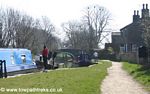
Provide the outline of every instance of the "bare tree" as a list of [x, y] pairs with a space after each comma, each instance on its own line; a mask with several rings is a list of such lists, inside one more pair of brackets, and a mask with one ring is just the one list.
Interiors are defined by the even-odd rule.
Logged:
[[89, 41], [88, 45], [89, 43], [89, 48], [93, 49], [94, 48], [98, 48], [98, 44], [101, 43], [104, 38], [102, 34], [106, 31], [106, 27], [108, 26], [110, 18], [110, 14], [108, 10], [103, 7], [97, 5], [97, 6], [86, 7], [88, 8], [85, 10], [85, 14], [83, 18], [83, 20], [87, 26], [88, 28], [89, 35], [89, 39], [88, 43]]
[[66, 33], [66, 35], [68, 39], [65, 44], [67, 45], [65, 46], [69, 48], [84, 49], [88, 49], [87, 46], [88, 48], [87, 43], [88, 35], [86, 31], [87, 31], [86, 27], [81, 22], [73, 21], [75, 22], [71, 21], [73, 22], [69, 22], [62, 25], [63, 29]]
[[67, 43], [65, 43], [68, 47], [73, 48], [85, 49], [88, 50], [98, 48], [99, 44], [103, 41], [102, 40], [106, 38], [110, 33], [107, 32], [104, 36], [102, 33], [106, 31], [106, 26], [107, 28], [110, 17], [110, 13], [104, 8], [99, 6], [95, 6], [93, 7], [89, 7], [84, 11], [85, 15], [84, 15], [82, 20], [79, 22], [75, 21], [69, 22], [65, 24], [62, 25], [64, 26], [62, 26], [67, 35], [68, 39]]
[[34, 30], [34, 19], [32, 17], [25, 15], [23, 15], [20, 20], [18, 26], [16, 26], [16, 35], [15, 33], [16, 37], [16, 47], [19, 47], [24, 48], [25, 47], [30, 48], [30, 43], [33, 41], [32, 38], [34, 32], [33, 28]]
[[0, 47], [10, 47], [10, 46], [14, 48], [28, 48], [32, 50], [34, 54], [39, 53], [42, 48], [45, 43], [50, 49], [58, 48], [58, 40], [59, 40], [53, 33], [55, 32], [55, 28], [54, 26], [47, 17], [42, 17], [42, 20], [38, 19], [34, 20], [36, 19], [32, 18], [32, 17], [20, 12], [13, 9], [2, 9], [1, 7], [0, 12], [0, 22], [2, 26], [1, 25], [0, 38]]
[[5, 10], [1, 8], [0, 13], [1, 11], [0, 15], [0, 19], [2, 24], [2, 42], [1, 47], [6, 47], [10, 45], [10, 42], [14, 47], [14, 27], [17, 21], [18, 20], [14, 17], [17, 15], [16, 11], [12, 10], [14, 9], [9, 9]]
[[59, 44], [56, 43], [58, 43], [58, 39], [54, 34], [54, 32], [56, 32], [54, 25], [53, 25], [48, 17], [44, 16], [43, 16], [40, 22], [40, 24], [42, 36], [41, 38], [43, 38], [43, 46], [45, 43], [50, 50], [56, 49], [59, 48], [55, 46]]
[[24, 14], [22, 16], [21, 12], [17, 11], [13, 9], [1, 9], [1, 14], [0, 12], [1, 20], [0, 18], [2, 25], [2, 47], [8, 47], [10, 45], [13, 47], [19, 47], [24, 48], [22, 47], [27, 47], [27, 41], [31, 40], [30, 39], [31, 34], [32, 36], [31, 32], [32, 34], [32, 30], [31, 30], [33, 22], [34, 22], [32, 17], [30, 17]]

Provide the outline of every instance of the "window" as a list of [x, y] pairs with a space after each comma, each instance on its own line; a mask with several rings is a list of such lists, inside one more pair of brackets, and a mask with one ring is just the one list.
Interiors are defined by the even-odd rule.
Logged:
[[137, 47], [136, 44], [133, 44], [132, 47], [132, 52], [136, 52], [137, 51]]
[[21, 55], [22, 63], [26, 63], [26, 55]]
[[122, 44], [120, 46], [120, 53], [124, 53], [125, 51], [125, 46], [126, 45]]
[[11, 64], [15, 64], [14, 57], [13, 55], [10, 56], [11, 60]]

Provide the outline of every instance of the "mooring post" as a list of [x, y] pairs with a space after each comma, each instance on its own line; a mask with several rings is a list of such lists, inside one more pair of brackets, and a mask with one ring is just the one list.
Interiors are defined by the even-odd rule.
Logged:
[[0, 62], [0, 78], [3, 78], [3, 67], [2, 64], [3, 66], [2, 62], [3, 63], [1, 59]]
[[7, 78], [7, 71], [6, 64], [6, 60], [0, 60], [0, 78], [4, 78], [3, 77]]
[[7, 78], [7, 71], [6, 64], [6, 60], [3, 61], [4, 65], [4, 77]]

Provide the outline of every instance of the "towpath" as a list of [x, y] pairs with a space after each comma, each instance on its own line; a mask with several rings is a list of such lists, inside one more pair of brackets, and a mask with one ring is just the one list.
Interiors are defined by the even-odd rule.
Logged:
[[127, 75], [129, 74], [120, 67], [122, 67], [122, 63], [112, 62], [112, 68], [111, 66], [108, 70], [108, 77], [107, 75], [103, 82], [101, 88], [102, 94], [150, 94], [150, 93], [147, 92], [143, 90], [142, 86], [137, 83], [137, 82], [133, 80], [131, 76]]

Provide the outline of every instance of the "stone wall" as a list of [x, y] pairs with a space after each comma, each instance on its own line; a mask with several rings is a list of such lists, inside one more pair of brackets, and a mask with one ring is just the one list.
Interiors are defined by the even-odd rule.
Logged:
[[126, 61], [130, 62], [139, 63], [139, 59], [138, 54], [137, 52], [127, 52], [129, 53], [124, 53], [120, 54], [120, 58], [122, 61]]

